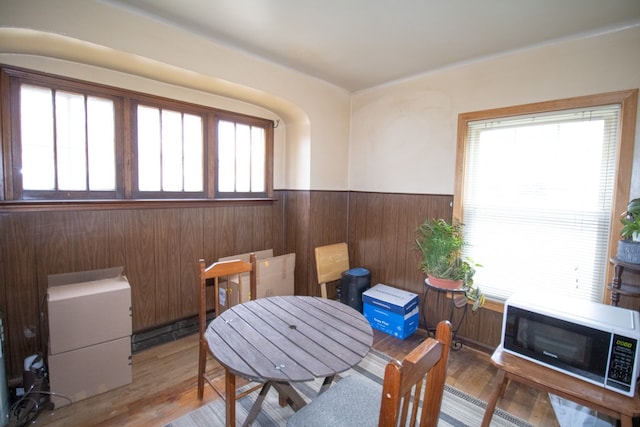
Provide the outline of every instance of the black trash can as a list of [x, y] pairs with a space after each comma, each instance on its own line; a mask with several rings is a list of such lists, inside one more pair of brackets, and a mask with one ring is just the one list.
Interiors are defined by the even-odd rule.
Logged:
[[363, 311], [362, 293], [370, 288], [370, 271], [365, 268], [353, 268], [342, 273], [340, 300], [342, 303], [346, 304], [362, 313]]

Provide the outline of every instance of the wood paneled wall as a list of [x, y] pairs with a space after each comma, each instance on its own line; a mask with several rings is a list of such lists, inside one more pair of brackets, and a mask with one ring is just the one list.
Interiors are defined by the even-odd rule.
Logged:
[[[335, 191], [276, 191], [277, 200], [271, 204], [158, 209], [148, 208], [131, 209], [13, 212], [0, 214], [0, 306], [3, 311], [5, 334], [5, 352], [9, 379], [21, 377], [24, 357], [46, 350], [46, 316], [39, 316], [46, 306], [47, 275], [119, 266], [124, 266], [132, 288], [134, 333], [160, 326], [196, 314], [197, 259], [204, 257], [209, 263], [223, 256], [270, 248], [277, 254], [296, 252], [295, 293], [305, 295], [319, 295], [313, 250], [316, 246], [345, 241], [349, 244], [351, 266], [367, 267], [372, 273], [372, 284], [383, 283], [418, 293], [423, 298], [423, 274], [418, 270], [418, 254], [414, 249], [414, 231], [425, 218], [440, 217], [450, 219], [452, 197], [444, 195], [416, 195]], [[468, 316], [458, 335], [495, 347], [499, 338], [501, 318], [498, 313], [481, 310]], [[441, 317], [447, 315], [448, 306], [435, 307], [432, 301], [422, 302], [422, 309]]]
[[[450, 220], [452, 215], [452, 195], [425, 195], [357, 192], [288, 192], [286, 203], [286, 218], [293, 221], [288, 221], [287, 234], [295, 234], [295, 239], [288, 237], [287, 242], [297, 249], [297, 257], [304, 262], [296, 264], [296, 290], [298, 294], [319, 295], [315, 273], [315, 264], [313, 249], [317, 246], [345, 241], [349, 244], [350, 262], [352, 267], [365, 267], [371, 271], [372, 285], [382, 283], [420, 294], [422, 311], [433, 319], [449, 318], [450, 300], [441, 299], [438, 305], [431, 294], [428, 301], [424, 301], [424, 276], [419, 267], [419, 254], [415, 248], [415, 229], [427, 218], [444, 218]], [[484, 309], [472, 313], [470, 309], [460, 327], [458, 335], [483, 346], [491, 348], [499, 344], [503, 314]], [[456, 311], [453, 319], [455, 327], [459, 324], [461, 313]], [[297, 247], [294, 242], [308, 242]], [[308, 233], [304, 238], [300, 233]]]
[[51, 274], [123, 266], [132, 289], [133, 329], [137, 332], [197, 314], [197, 259], [202, 258], [210, 262], [232, 254], [272, 248], [277, 255], [284, 252], [283, 199], [279, 193], [280, 199], [272, 204], [255, 206], [157, 209], [0, 213], [0, 306], [3, 311], [8, 378], [21, 377], [24, 357], [37, 352], [45, 353], [47, 337], [46, 315], [40, 315], [46, 308], [47, 277]]
[[451, 210], [452, 197], [439, 195], [433, 196], [369, 193], [351, 193], [349, 205], [349, 239], [352, 264], [368, 268], [371, 272], [373, 284], [383, 283], [413, 292], [422, 293], [424, 276], [419, 267], [419, 254], [415, 247], [415, 229], [427, 218], [451, 218]]
[[[448, 195], [422, 195], [363, 193], [351, 193], [349, 205], [349, 241], [352, 264], [365, 267], [371, 270], [372, 284], [382, 283], [420, 294], [422, 325], [425, 314], [431, 319], [442, 319], [450, 317], [450, 300], [441, 298], [438, 305], [433, 292], [428, 295], [428, 301], [424, 301], [424, 276], [419, 267], [420, 256], [415, 246], [415, 230], [426, 218], [443, 218], [451, 221], [453, 197]], [[488, 348], [494, 348], [499, 344], [503, 314], [482, 308], [473, 313], [470, 308], [458, 332], [458, 336]], [[460, 324], [461, 311], [455, 310], [453, 319], [454, 327]]]

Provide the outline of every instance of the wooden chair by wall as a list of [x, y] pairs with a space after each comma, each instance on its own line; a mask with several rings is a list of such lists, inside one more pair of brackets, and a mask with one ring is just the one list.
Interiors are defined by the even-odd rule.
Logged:
[[213, 295], [214, 307], [219, 307], [218, 301], [219, 295], [219, 279], [225, 277], [230, 281], [232, 276], [237, 276], [239, 281], [239, 274], [250, 272], [250, 299], [254, 299], [257, 294], [256, 269], [256, 259], [255, 254], [251, 253], [249, 262], [238, 260], [224, 261], [214, 263], [207, 267], [203, 258], [199, 260], [199, 301], [198, 305], [199, 321], [199, 353], [198, 376], [198, 399], [203, 399], [204, 385], [205, 381], [215, 389], [212, 382], [206, 375], [206, 369], [207, 353], [210, 353], [208, 345], [204, 335], [207, 327], [206, 315], [207, 307], [207, 280], [213, 279]]
[[[428, 338], [411, 351], [402, 361], [392, 360], [386, 366], [382, 388], [379, 384], [359, 375], [348, 376], [317, 397], [290, 418], [287, 427], [317, 427], [330, 425], [336, 427], [352, 427], [367, 426], [392, 427], [409, 425], [415, 426], [417, 421], [421, 427], [437, 427], [445, 385], [448, 358], [451, 346], [452, 336], [451, 323], [445, 320], [440, 322], [437, 326], [435, 338]], [[422, 409], [418, 406], [422, 399]]]
[[341, 279], [343, 272], [349, 270], [349, 264], [348, 247], [346, 243], [339, 243], [317, 247], [315, 249], [315, 256], [317, 276], [318, 283], [321, 289], [321, 296], [327, 299], [327, 283]]

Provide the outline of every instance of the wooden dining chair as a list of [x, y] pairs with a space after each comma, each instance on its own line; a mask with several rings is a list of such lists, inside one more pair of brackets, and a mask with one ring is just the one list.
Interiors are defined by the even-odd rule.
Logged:
[[315, 247], [315, 256], [317, 276], [317, 280], [321, 290], [321, 296], [327, 299], [327, 283], [340, 280], [343, 272], [349, 270], [349, 263], [348, 248], [346, 243], [339, 243], [330, 245]]
[[435, 338], [428, 338], [409, 353], [402, 361], [392, 360], [386, 365], [382, 386], [364, 376], [354, 375], [345, 378], [317, 397], [293, 415], [287, 423], [287, 427], [319, 427], [323, 426], [346, 427], [370, 427], [376, 425], [380, 427], [415, 426], [417, 422], [420, 427], [434, 427], [438, 424], [446, 377], [447, 365], [452, 339], [452, 330], [450, 322], [445, 320], [440, 322], [437, 326]]
[[206, 369], [207, 355], [210, 351], [205, 335], [207, 324], [207, 287], [209, 287], [209, 283], [213, 279], [213, 295], [214, 308], [218, 311], [219, 290], [220, 292], [219, 283], [220, 278], [225, 278], [229, 281], [234, 280], [241, 281], [241, 274], [245, 273], [249, 273], [250, 288], [249, 299], [254, 299], [257, 294], [256, 267], [256, 259], [255, 254], [251, 253], [249, 257], [249, 262], [238, 260], [223, 261], [214, 263], [207, 267], [203, 258], [199, 260], [199, 300], [198, 304], [199, 326], [199, 352], [198, 375], [198, 400], [203, 398], [205, 380], [218, 393], [212, 382], [206, 375]]

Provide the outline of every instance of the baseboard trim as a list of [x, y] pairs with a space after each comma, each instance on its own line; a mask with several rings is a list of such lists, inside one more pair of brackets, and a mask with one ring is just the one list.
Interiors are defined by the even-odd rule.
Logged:
[[[131, 348], [133, 354], [152, 347], [173, 341], [198, 332], [199, 328], [198, 316], [192, 316], [174, 322], [132, 334], [131, 343]], [[209, 323], [216, 315], [212, 312], [207, 313], [207, 323]]]

